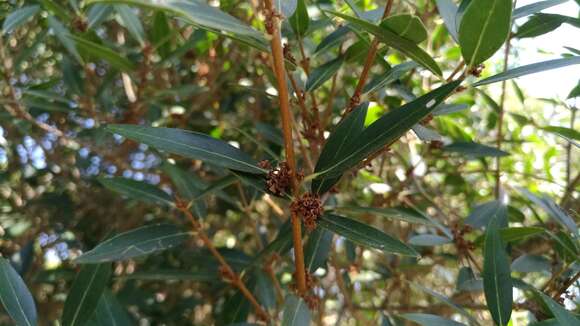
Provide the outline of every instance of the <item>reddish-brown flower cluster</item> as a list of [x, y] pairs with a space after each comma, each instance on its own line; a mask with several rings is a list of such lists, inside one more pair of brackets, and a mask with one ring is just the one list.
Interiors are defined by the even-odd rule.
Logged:
[[313, 231], [317, 225], [317, 221], [324, 211], [323, 208], [322, 203], [319, 196], [315, 194], [309, 193], [304, 193], [300, 198], [296, 199], [291, 203], [290, 208], [293, 213], [301, 217], [304, 224], [309, 231]]
[[282, 161], [276, 168], [272, 168], [270, 162], [266, 161], [260, 161], [259, 166], [265, 169], [269, 169], [266, 179], [266, 189], [270, 192], [274, 194], [279, 196], [285, 193], [289, 192], [291, 185], [292, 180], [291, 171], [287, 163]]
[[454, 238], [454, 242], [459, 253], [461, 257], [462, 256], [475, 249], [475, 246], [472, 241], [467, 240], [464, 238], [465, 234], [466, 234], [472, 231], [472, 227], [468, 225], [461, 226], [455, 225], [452, 230], [452, 233]]
[[433, 114], [430, 114], [420, 122], [420, 124], [425, 126], [429, 124], [434, 118]]
[[[295, 281], [289, 285], [289, 288], [302, 298], [304, 300], [311, 310], [316, 310], [320, 302], [320, 298], [311, 292], [318, 283], [318, 281], [310, 272], [306, 272], [305, 276], [306, 282], [307, 293], [302, 294], [298, 293], [298, 289]], [[296, 271], [293, 274], [293, 279], [296, 280]]]
[[476, 77], [480, 77], [482, 73], [485, 68], [485, 65], [481, 64], [482, 65], [479, 65], [470, 69], [468, 72], [469, 74], [474, 76]]

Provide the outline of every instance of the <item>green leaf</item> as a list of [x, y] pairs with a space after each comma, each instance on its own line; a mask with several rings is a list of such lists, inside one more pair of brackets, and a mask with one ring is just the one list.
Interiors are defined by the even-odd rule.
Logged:
[[9, 14], [4, 20], [2, 27], [2, 33], [7, 34], [13, 31], [25, 23], [40, 11], [40, 5], [31, 5], [29, 6], [25, 6], [14, 11]]
[[94, 315], [99, 325], [106, 326], [113, 326], [122, 325], [124, 326], [135, 325], [137, 324], [133, 321], [128, 313], [114, 295], [109, 290], [105, 290], [100, 299], [96, 310]]
[[144, 29], [139, 18], [132, 10], [129, 6], [125, 5], [115, 5], [114, 7], [120, 18], [124, 26], [134, 38], [138, 41], [141, 46], [145, 45], [145, 34]]
[[508, 227], [507, 207], [498, 200], [494, 200], [480, 205], [475, 206], [467, 218], [466, 217], [465, 223], [475, 228], [481, 228], [488, 225], [492, 218], [497, 218], [500, 227]]
[[572, 65], [580, 64], [580, 56], [572, 56], [564, 58], [541, 62], [523, 66], [509, 70], [477, 82], [472, 85], [474, 87], [490, 84], [506, 80], [517, 78], [523, 76], [540, 72], [559, 68], [567, 66]]
[[431, 234], [422, 234], [420, 235], [416, 235], [409, 238], [408, 243], [415, 246], [435, 246], [440, 245], [447, 244], [452, 242], [452, 239], [445, 237], [437, 235]]
[[438, 107], [433, 113], [434, 116], [446, 115], [458, 112], [465, 110], [470, 106], [466, 104], [444, 104], [439, 106]]
[[67, 296], [64, 306], [62, 317], [62, 326], [80, 326], [85, 324], [92, 316], [97, 307], [102, 295], [106, 288], [112, 271], [111, 264], [95, 264], [83, 266], [75, 279]]
[[336, 208], [336, 211], [344, 213], [349, 215], [356, 214], [367, 214], [373, 216], [378, 216], [383, 217], [388, 219], [392, 219], [404, 221], [410, 223], [415, 223], [427, 225], [434, 225], [433, 222], [426, 218], [422, 215], [411, 209], [405, 208], [378, 208], [368, 207], [346, 206], [341, 206]]
[[297, 0], [297, 6], [295, 11], [293, 15], [289, 19], [290, 24], [295, 34], [299, 37], [303, 37], [306, 33], [308, 29], [309, 25], [309, 18], [306, 4], [306, 0]]
[[420, 97], [415, 100], [389, 112], [366, 128], [357, 138], [350, 143], [347, 149], [342, 153], [349, 153], [341, 156], [329, 165], [322, 168], [315, 169], [315, 172], [321, 175], [327, 173], [326, 177], [335, 177], [341, 175], [345, 171], [355, 166], [370, 155], [378, 151], [397, 140], [399, 137], [409, 130], [417, 123], [421, 121], [441, 103], [460, 85], [461, 81], [459, 80], [444, 85]]
[[190, 23], [207, 29], [225, 31], [236, 35], [254, 37], [259, 39], [263, 38], [262, 34], [230, 15], [201, 1], [173, 0], [158, 1], [154, 0], [88, 0], [87, 4], [98, 3], [125, 4], [146, 7], [155, 10], [161, 10], [169, 12], [178, 16]]
[[298, 5], [298, 1], [296, 0], [273, 0], [276, 9], [286, 18], [290, 17], [294, 14], [296, 10]]
[[[316, 165], [315, 172], [327, 169], [330, 166], [339, 158], [348, 154], [347, 150], [351, 147], [351, 143], [361, 134], [364, 128], [364, 124], [368, 108], [368, 103], [364, 103], [357, 107], [341, 122], [337, 126], [334, 132], [328, 138], [323, 148]], [[314, 193], [325, 193], [339, 181], [340, 177], [335, 178], [317, 178], [312, 181], [311, 188]]]
[[517, 19], [522, 18], [528, 16], [557, 5], [567, 2], [569, 0], [547, 0], [543, 1], [539, 1], [515, 9], [512, 15], [513, 19]]
[[459, 42], [464, 59], [468, 67], [474, 67], [482, 63], [493, 55], [503, 45], [507, 38], [511, 28], [512, 0], [488, 0], [484, 1], [470, 1], [463, 14], [459, 28]]
[[527, 190], [523, 188], [519, 188], [520, 192], [526, 196], [529, 200], [540, 207], [546, 212], [554, 219], [563, 226], [570, 230], [574, 234], [578, 234], [578, 228], [576, 222], [557, 204], [548, 196], [544, 194], [536, 195]]
[[484, 254], [483, 279], [485, 296], [488, 308], [494, 320], [497, 325], [504, 326], [509, 323], [512, 310], [513, 295], [512, 290], [512, 283], [510, 267], [510, 261], [502, 241], [498, 226], [497, 218], [493, 218], [490, 222], [487, 228], [485, 241]]
[[313, 69], [306, 83], [305, 90], [307, 92], [311, 92], [315, 90], [322, 85], [328, 80], [339, 70], [342, 65], [344, 61], [344, 57], [341, 56]]
[[172, 198], [165, 192], [151, 184], [141, 181], [134, 180], [121, 177], [115, 177], [109, 178], [101, 177], [97, 179], [104, 186], [109, 189], [124, 195], [130, 198], [136, 199], [148, 203], [157, 203], [172, 206], [173, 202]]
[[94, 58], [103, 60], [107, 62], [113, 67], [119, 70], [124, 71], [131, 71], [135, 69], [135, 65], [128, 59], [120, 55], [116, 52], [108, 48], [85, 39], [77, 36], [70, 35], [69, 37], [74, 40], [79, 51], [85, 56], [90, 58]]
[[424, 326], [460, 326], [464, 325], [464, 324], [448, 319], [435, 315], [430, 314], [418, 313], [406, 313], [406, 314], [399, 315], [403, 318]]
[[202, 192], [206, 187], [204, 183], [195, 176], [184, 171], [175, 165], [165, 162], [162, 166], [163, 171], [170, 177], [177, 189], [181, 199], [191, 203], [191, 210], [196, 217], [201, 218], [205, 218], [207, 214], [207, 208], [203, 200], [198, 200]]
[[380, 26], [388, 29], [400, 36], [412, 42], [417, 44], [422, 42], [427, 39], [427, 30], [422, 22], [419, 17], [413, 15], [407, 14], [396, 15], [390, 16], [381, 22]]
[[501, 157], [511, 155], [504, 151], [488, 146], [472, 142], [456, 142], [443, 147], [443, 150], [447, 152], [458, 153], [469, 157], [470, 158], [493, 157]]
[[83, 254], [75, 260], [76, 263], [87, 264], [125, 260], [131, 258], [139, 257], [170, 249], [179, 245], [189, 238], [192, 233], [186, 232], [174, 225], [168, 224], [154, 224], [145, 226], [122, 233], [104, 241], [91, 250]]
[[113, 11], [113, 6], [109, 5], [101, 4], [97, 4], [90, 7], [87, 14], [87, 29], [93, 29], [99, 26], [104, 20], [108, 18]]
[[511, 265], [511, 269], [516, 272], [526, 273], [537, 272], [549, 272], [552, 267], [550, 259], [543, 256], [536, 255], [524, 254], [513, 261]]
[[442, 76], [441, 70], [437, 64], [432, 58], [432, 57], [412, 42], [398, 35], [390, 30], [390, 29], [375, 25], [366, 21], [337, 12], [327, 11], [329, 13], [343, 19], [373, 35], [380, 41], [391, 47], [395, 48], [419, 64], [431, 71], [438, 76]]
[[350, 30], [349, 26], [341, 26], [334, 31], [328, 35], [319, 43], [314, 52], [314, 54], [325, 53], [327, 52], [325, 51], [340, 44], [345, 40]]
[[310, 325], [311, 319], [311, 315], [306, 303], [303, 299], [293, 295], [288, 295], [285, 300], [285, 301], [281, 326], [299, 326]]
[[204, 134], [179, 129], [165, 128], [159, 128], [135, 125], [107, 125], [107, 130], [125, 137], [151, 146], [157, 149], [189, 158], [201, 160], [219, 166], [240, 171], [257, 174], [263, 174], [265, 171], [257, 166], [257, 162], [247, 154], [227, 143], [213, 138]]
[[170, 40], [167, 36], [171, 34], [171, 28], [169, 25], [168, 19], [163, 11], [156, 11], [153, 17], [153, 27], [151, 31], [151, 39], [153, 44], [157, 49], [160, 56], [164, 59], [170, 55], [171, 51], [171, 47]]
[[37, 325], [37, 313], [34, 300], [26, 285], [20, 276], [12, 266], [8, 260], [0, 256], [0, 301], [4, 307], [5, 310], [15, 323], [17, 326], [30, 326]]
[[541, 129], [546, 131], [560, 135], [570, 139], [580, 141], [580, 132], [576, 130], [570, 128], [554, 126], [548, 126], [546, 127], [542, 127]]
[[458, 8], [456, 4], [451, 0], [436, 0], [436, 4], [440, 15], [442, 18], [447, 29], [449, 33], [455, 41], [458, 44], [457, 23], [456, 19]]
[[540, 14], [535, 15], [529, 19], [526, 23], [519, 27], [515, 37], [522, 39], [523, 38], [535, 37], [541, 35], [548, 33], [556, 29], [566, 22], [575, 20], [575, 18], [554, 14]]
[[173, 270], [147, 270], [124, 275], [121, 276], [122, 279], [131, 280], [163, 281], [187, 281], [210, 282], [220, 281], [219, 276], [213, 271], [195, 271]]
[[347, 239], [363, 246], [378, 249], [388, 253], [398, 254], [417, 257], [419, 254], [415, 250], [399, 240], [392, 237], [375, 228], [368, 225], [352, 219], [332, 214], [324, 214], [319, 221], [319, 226], [344, 237]]
[[580, 81], [577, 86], [572, 89], [567, 97], [567, 99], [570, 99], [580, 97]]
[[[503, 242], [505, 243], [518, 241], [527, 238], [531, 236], [538, 235], [544, 233], [545, 229], [538, 227], [504, 227], [500, 229], [500, 234]], [[484, 242], [485, 236], [480, 236], [473, 242], [477, 246], [481, 246]]]
[[365, 87], [363, 91], [363, 95], [373, 92], [379, 89], [383, 88], [392, 83], [400, 79], [407, 73], [418, 66], [416, 63], [411, 61], [412, 62], [406, 62], [395, 66], [382, 75], [372, 80]]
[[579, 320], [563, 307], [557, 303], [550, 297], [541, 292], [536, 290], [536, 294], [541, 298], [544, 303], [552, 313], [557, 321], [559, 326], [576, 326], [579, 324]]
[[47, 19], [48, 26], [52, 29], [56, 37], [62, 44], [65, 48], [80, 64], [84, 63], [76, 47], [75, 42], [73, 42], [72, 35], [66, 28], [62, 23], [52, 16], [48, 16]]
[[317, 269], [321, 267], [325, 264], [330, 252], [332, 244], [333, 234], [321, 228], [317, 228], [316, 230], [311, 233], [306, 244], [304, 249], [305, 261], [305, 265], [307, 269], [310, 273], [314, 273]]
[[455, 303], [448, 297], [436, 292], [429, 288], [427, 288], [415, 283], [411, 283], [413, 287], [414, 287], [426, 293], [442, 302], [456, 311], [460, 314], [467, 318], [472, 324], [477, 325], [481, 324], [470, 314], [463, 308]]

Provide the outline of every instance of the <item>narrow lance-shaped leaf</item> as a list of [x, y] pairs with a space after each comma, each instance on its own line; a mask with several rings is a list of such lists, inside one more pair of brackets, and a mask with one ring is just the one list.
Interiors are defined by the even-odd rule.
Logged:
[[366, 21], [337, 12], [327, 11], [329, 13], [343, 19], [373, 35], [379, 39], [382, 42], [400, 51], [419, 64], [428, 69], [438, 76], [442, 75], [441, 69], [439, 67], [432, 57], [420, 48], [414, 43], [398, 35], [390, 30], [390, 29], [375, 25]]
[[565, 227], [574, 234], [578, 234], [578, 228], [576, 222], [557, 204], [549, 197], [543, 194], [537, 195], [523, 188], [519, 188], [520, 192], [526, 196], [529, 200], [540, 207], [554, 219], [563, 226]]
[[476, 319], [463, 308], [455, 303], [448, 297], [423, 286], [415, 283], [411, 283], [414, 287], [424, 292], [442, 302], [456, 311], [467, 318], [470, 322], [470, 324], [477, 325], [481, 325]]
[[546, 127], [542, 127], [541, 129], [549, 132], [557, 134], [570, 139], [580, 141], [580, 131], [578, 131], [574, 129], [564, 127], [554, 126], [548, 126]]
[[417, 44], [422, 42], [426, 40], [428, 35], [426, 28], [420, 18], [416, 16], [408, 14], [400, 14], [387, 17], [386, 19], [381, 22], [380, 26], [389, 29], [398, 35], [412, 42]]
[[75, 43], [72, 38], [71, 34], [62, 23], [52, 16], [48, 16], [47, 19], [48, 25], [52, 30], [57, 38], [67, 50], [80, 64], [84, 63], [76, 47]]
[[292, 16], [295, 12], [297, 8], [298, 2], [297, 0], [274, 0], [274, 4], [276, 9], [285, 17], [283, 18], [288, 18]]
[[511, 69], [501, 73], [474, 83], [472, 86], [476, 87], [480, 86], [494, 83], [516, 78], [523, 76], [540, 72], [559, 68], [572, 65], [580, 64], [580, 56], [573, 56], [564, 58], [541, 62], [540, 62]]
[[20, 276], [12, 266], [9, 261], [2, 257], [0, 257], [0, 301], [4, 307], [5, 310], [15, 323], [18, 326], [32, 326], [37, 324], [37, 313], [34, 300], [26, 285]]
[[537, 295], [541, 298], [544, 303], [552, 313], [557, 321], [557, 325], [562, 326], [576, 326], [580, 324], [580, 320], [574, 316], [572, 314], [559, 304], [555, 302], [552, 298], [541, 292], [536, 290]]
[[[349, 153], [345, 151], [350, 147], [350, 143], [356, 140], [363, 130], [368, 108], [368, 103], [363, 103], [354, 109], [342, 122], [338, 124], [334, 132], [329, 136], [317, 162], [315, 171], [325, 170], [334, 163], [336, 159]], [[311, 187], [312, 191], [319, 193], [323, 193], [329, 190], [341, 177], [335, 178], [317, 178], [313, 180]]]
[[435, 224], [430, 220], [421, 214], [412, 209], [404, 208], [401, 207], [389, 208], [361, 207], [355, 206], [341, 206], [336, 208], [336, 211], [341, 212], [348, 214], [367, 214], [373, 216], [383, 217], [389, 219], [404, 221], [410, 223], [415, 223], [429, 225], [431, 226]]
[[20, 26], [24, 24], [35, 15], [39, 12], [41, 6], [35, 5], [27, 6], [18, 9], [10, 13], [4, 20], [2, 27], [2, 33], [6, 34], [11, 32]]
[[98, 323], [103, 326], [107, 325], [114, 326], [126, 326], [135, 325], [137, 324], [133, 321], [128, 313], [114, 295], [110, 291], [106, 290], [102, 295], [96, 310], [94, 314]]
[[172, 0], [165, 0], [161, 1], [151, 0], [89, 0], [87, 4], [96, 3], [125, 4], [146, 7], [156, 10], [163, 10], [179, 16], [189, 22], [199, 26], [211, 29], [224, 31], [239, 35], [249, 36], [258, 38], [262, 38], [262, 34], [240, 21], [236, 18], [202, 1]]
[[156, 203], [168, 205], [173, 205], [173, 201], [168, 194], [155, 186], [142, 181], [138, 181], [121, 177], [106, 178], [102, 177], [97, 180], [107, 188], [131, 198], [136, 199], [148, 203]]
[[350, 143], [348, 150], [345, 150], [346, 155], [342, 155], [333, 162], [323, 169], [316, 169], [315, 172], [321, 175], [326, 173], [328, 176], [339, 176], [345, 171], [355, 166], [370, 155], [390, 144], [395, 141], [402, 135], [423, 119], [430, 113], [454, 91], [460, 85], [461, 79], [444, 85], [433, 91], [401, 107], [391, 111], [370, 125], [355, 140]]
[[511, 316], [513, 299], [511, 274], [510, 267], [510, 261], [502, 241], [498, 226], [498, 222], [497, 218], [493, 218], [487, 227], [486, 234], [484, 253], [483, 280], [485, 296], [488, 308], [494, 320], [497, 325], [504, 326], [508, 324]]
[[309, 26], [309, 18], [306, 4], [305, 1], [307, 0], [297, 0], [297, 5], [293, 15], [289, 19], [290, 24], [294, 32], [297, 36], [302, 37], [306, 34]]
[[119, 15], [123, 24], [129, 32], [139, 43], [142, 47], [145, 43], [145, 36], [144, 29], [139, 18], [132, 10], [129, 6], [125, 5], [115, 5], [115, 9]]
[[541, 11], [560, 4], [567, 2], [569, 0], [546, 0], [544, 1], [540, 1], [529, 4], [515, 9], [512, 15], [513, 19], [518, 19]]
[[75, 262], [83, 264], [92, 264], [104, 262], [118, 261], [148, 255], [178, 246], [190, 237], [190, 232], [186, 232], [174, 225], [168, 224], [155, 224], [138, 228], [115, 236], [97, 245], [96, 247], [77, 258]]
[[250, 173], [259, 174], [266, 172], [257, 166], [257, 162], [247, 154], [225, 142], [200, 133], [178, 129], [166, 128], [161, 128], [133, 125], [108, 125], [107, 130], [125, 137], [151, 146], [157, 149], [189, 158], [201, 160], [215, 165], [231, 169]]
[[415, 246], [435, 246], [440, 245], [447, 244], [452, 242], [452, 239], [445, 237], [437, 235], [431, 234], [423, 234], [419, 235], [416, 235], [410, 238], [409, 237], [408, 243]]
[[206, 271], [170, 270], [149, 270], [145, 271], [140, 271], [129, 274], [123, 275], [119, 278], [126, 279], [142, 280], [157, 281], [174, 281], [178, 280], [187, 281], [210, 282], [220, 281], [219, 275], [216, 274], [215, 271]]
[[378, 249], [388, 253], [399, 254], [409, 256], [419, 256], [415, 250], [404, 243], [377, 229], [368, 225], [352, 219], [336, 215], [326, 214], [319, 219], [319, 226], [335, 233], [363, 246]]
[[310, 312], [306, 303], [303, 299], [293, 295], [286, 296], [284, 307], [284, 309], [281, 326], [299, 326], [310, 325], [311, 317]]
[[443, 147], [443, 150], [449, 152], [458, 153], [470, 157], [474, 158], [489, 157], [501, 157], [510, 155], [506, 152], [493, 147], [488, 146], [472, 142], [456, 142]]
[[70, 35], [69, 37], [75, 42], [77, 48], [85, 57], [103, 60], [109, 63], [113, 67], [122, 71], [130, 71], [134, 69], [135, 65], [128, 59], [120, 55], [116, 52], [108, 48], [96, 43], [92, 42], [80, 37]]
[[369, 83], [365, 87], [363, 91], [363, 95], [370, 93], [386, 86], [398, 80], [402, 77], [408, 72], [417, 67], [417, 63], [410, 61], [412, 62], [406, 62], [395, 66], [380, 77], [374, 79]]
[[489, 58], [503, 45], [507, 38], [511, 27], [512, 0], [487, 0], [485, 1], [470, 1], [466, 8], [461, 20], [459, 28], [459, 42], [463, 56], [468, 67], [474, 67], [480, 64]]
[[344, 57], [341, 56], [313, 69], [306, 83], [305, 90], [307, 92], [311, 92], [315, 90], [322, 85], [328, 80], [339, 70], [342, 65], [344, 61]]
[[93, 265], [86, 265], [82, 267], [71, 287], [64, 305], [62, 320], [62, 326], [80, 326], [85, 324], [92, 316], [97, 307], [102, 295], [105, 290], [112, 272], [111, 264], [95, 264]]
[[332, 245], [333, 234], [330, 232], [321, 228], [317, 228], [316, 230], [311, 233], [307, 242], [304, 249], [305, 257], [305, 265], [309, 272], [314, 273], [318, 268], [323, 266], [327, 259]]
[[456, 4], [451, 0], [436, 0], [437, 7], [440, 14], [449, 33], [457, 44], [458, 42], [458, 36], [457, 31], [458, 29], [456, 23], [456, 19], [458, 8]]
[[555, 30], [570, 19], [574, 19], [574, 18], [561, 15], [553, 14], [536, 14], [527, 21], [526, 23], [519, 27], [517, 32], [514, 36], [520, 39], [525, 38], [534, 37], [548, 33]]
[[412, 321], [420, 325], [425, 326], [464, 326], [464, 324], [448, 319], [435, 315], [430, 314], [418, 313], [407, 313], [400, 316], [406, 319]]
[[202, 190], [206, 188], [206, 185], [194, 175], [187, 172], [172, 164], [166, 162], [162, 166], [163, 171], [170, 177], [178, 192], [181, 199], [191, 204], [191, 209], [197, 218], [205, 218], [207, 212], [207, 208], [203, 200], [198, 200]]

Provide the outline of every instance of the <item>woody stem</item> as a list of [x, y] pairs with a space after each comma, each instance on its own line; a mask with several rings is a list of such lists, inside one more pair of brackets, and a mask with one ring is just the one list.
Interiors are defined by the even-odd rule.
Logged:
[[[293, 144], [292, 127], [292, 120], [290, 110], [288, 87], [286, 80], [283, 51], [280, 33], [280, 20], [276, 13], [272, 0], [264, 0], [267, 16], [267, 21], [268, 31], [271, 35], [271, 43], [273, 67], [277, 82], [279, 102], [286, 160], [289, 167], [292, 181], [292, 192], [295, 197], [299, 192], [299, 185], [296, 176], [296, 163]], [[306, 278], [303, 249], [301, 223], [300, 218], [296, 213], [292, 212], [291, 219], [295, 260], [295, 264], [298, 293], [305, 294], [307, 290], [306, 285]]]

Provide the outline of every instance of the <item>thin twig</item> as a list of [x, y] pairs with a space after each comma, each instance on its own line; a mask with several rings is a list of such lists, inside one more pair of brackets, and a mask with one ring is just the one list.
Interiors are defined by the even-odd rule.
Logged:
[[259, 318], [265, 321], [269, 321], [270, 317], [246, 286], [239, 275], [234, 271], [224, 257], [222, 256], [204, 231], [200, 223], [196, 219], [191, 212], [188, 205], [184, 202], [178, 199], [175, 204], [176, 208], [184, 214], [192, 225], [194, 231], [204, 244], [205, 246], [221, 265], [224, 277], [235, 287], [239, 289], [242, 294], [253, 306]]
[[[356, 106], [360, 103], [360, 98], [363, 89], [365, 85], [371, 68], [373, 64], [378, 50], [379, 40], [376, 36], [372, 42], [364, 64], [362, 72], [354, 92], [350, 100], [344, 113], [343, 112], [343, 117], [351, 111]], [[388, 0], [383, 13], [382, 19], [384, 19], [390, 14], [394, 0]]]

